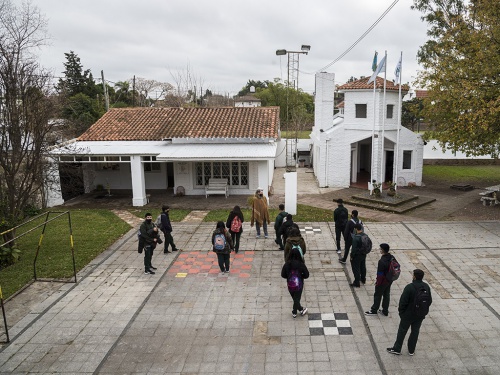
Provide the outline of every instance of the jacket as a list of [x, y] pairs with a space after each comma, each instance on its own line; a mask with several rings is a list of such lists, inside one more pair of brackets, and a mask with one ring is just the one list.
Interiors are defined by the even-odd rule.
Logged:
[[427, 290], [429, 294], [430, 301], [429, 306], [432, 304], [432, 300], [431, 291], [429, 285], [421, 280], [412, 280], [414, 281], [406, 286], [403, 291], [399, 301], [398, 312], [401, 319], [406, 319], [411, 320], [417, 318], [413, 311], [413, 305], [416, 293], [417, 292], [415, 286], [419, 287], [423, 285]]
[[144, 244], [144, 246], [152, 245], [156, 245], [156, 241], [154, 240], [158, 237], [158, 232], [153, 230], [157, 227], [156, 226], [153, 222], [149, 223], [148, 224], [146, 220], [141, 224], [140, 229], [140, 236]]
[[293, 222], [293, 220], [288, 220], [281, 225], [281, 226], [278, 234], [282, 236], [283, 236], [283, 239], [285, 242], [288, 235], [288, 230], [293, 226], [297, 227], [298, 229], [298, 225]]
[[[336, 227], [340, 227], [343, 230], [345, 230], [345, 226], [346, 226], [348, 221], [349, 221], [348, 211], [343, 205], [339, 205], [339, 207], [334, 210], [333, 217], [334, 222]], [[341, 220], [341, 212], [343, 212], [344, 210], [345, 214], [346, 222], [342, 223]]]
[[283, 266], [281, 274], [282, 278], [288, 279], [292, 269], [298, 269], [300, 272], [301, 276], [303, 280], [307, 279], [309, 276], [309, 272], [305, 264], [305, 263], [295, 260], [291, 261], [287, 261]]
[[170, 233], [173, 231], [172, 228], [169, 216], [169, 212], [165, 211], [161, 213], [162, 232]]
[[357, 218], [351, 218], [347, 223], [344, 232], [344, 238], [346, 242], [352, 241], [352, 233], [354, 229], [354, 225], [357, 223], [358, 223], [362, 222], [356, 217]]
[[[233, 220], [235, 216], [237, 216], [240, 218], [242, 225], [244, 221], [244, 218], [242, 214], [239, 214], [237, 215], [235, 212], [231, 211], [226, 222], [226, 227], [228, 230], [228, 231], [232, 233], [231, 230], [231, 225]], [[243, 231], [243, 225], [240, 229], [241, 230], [237, 233], [242, 233]]]
[[352, 237], [352, 241], [351, 256], [352, 257], [359, 255], [361, 255], [361, 251], [360, 253], [362, 242], [362, 238], [361, 233], [353, 235]]
[[392, 254], [386, 254], [382, 255], [378, 262], [376, 280], [376, 286], [392, 284], [392, 281], [387, 281], [386, 276], [389, 270], [390, 263], [393, 256]]
[[288, 237], [285, 244], [284, 249], [284, 258], [285, 262], [287, 261], [293, 245], [297, 245], [298, 244], [301, 248], [304, 255], [305, 255], [306, 251], [306, 246], [304, 238], [301, 236], [296, 236], [294, 237]]
[[284, 211], [281, 211], [277, 216], [275, 220], [274, 228], [276, 232], [279, 232], [281, 226], [285, 217], [286, 217], [288, 213]]
[[[224, 229], [223, 232], [221, 229], [217, 228], [213, 233], [212, 238], [213, 251], [217, 253], [224, 254], [230, 254], [230, 253], [233, 249], [233, 244], [232, 239], [228, 231]], [[220, 251], [216, 251], [214, 243], [215, 238], [216, 234], [221, 234], [219, 233], [223, 233], [225, 237], [226, 241], [224, 250]]]
[[268, 209], [267, 197], [263, 196], [261, 197], [256, 194], [253, 199], [252, 207], [251, 222], [251, 227], [256, 223], [258, 223], [260, 227], [265, 222], [270, 223], [270, 219]]

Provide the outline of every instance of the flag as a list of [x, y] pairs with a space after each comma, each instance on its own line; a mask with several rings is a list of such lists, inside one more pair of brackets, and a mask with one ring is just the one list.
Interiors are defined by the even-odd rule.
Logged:
[[395, 74], [395, 81], [394, 79], [395, 84], [400, 84], [400, 77], [402, 65], [402, 56], [401, 56], [398, 63], [397, 63], [394, 74]]
[[377, 59], [378, 53], [376, 50], [375, 52], [372, 64], [372, 71], [375, 71], [377, 68]]
[[377, 68], [372, 75], [368, 81], [368, 84], [374, 81], [379, 73], [384, 69], [385, 69], [386, 56], [384, 56], [384, 57], [380, 62], [380, 63], [377, 67]]

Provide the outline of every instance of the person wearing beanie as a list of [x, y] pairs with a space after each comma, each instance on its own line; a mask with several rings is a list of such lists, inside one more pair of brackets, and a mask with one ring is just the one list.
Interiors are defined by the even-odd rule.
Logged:
[[[389, 271], [390, 264], [393, 257], [389, 252], [390, 246], [386, 243], [379, 244], [381, 257], [378, 262], [376, 280], [373, 305], [370, 310], [365, 312], [365, 315], [370, 316], [374, 316], [380, 313], [385, 316], [388, 316], [389, 310], [388, 312], [390, 301], [390, 292], [392, 281], [387, 280], [387, 274]], [[382, 301], [382, 309], [379, 310], [379, 308]]]

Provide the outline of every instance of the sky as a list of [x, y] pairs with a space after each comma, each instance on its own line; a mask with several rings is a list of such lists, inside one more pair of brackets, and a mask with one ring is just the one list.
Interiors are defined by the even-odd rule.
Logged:
[[58, 76], [63, 76], [65, 58], [64, 54], [72, 51], [79, 56], [84, 69], [90, 69], [95, 78], [100, 78], [102, 69], [109, 84], [130, 79], [134, 76], [164, 82], [175, 83], [175, 77], [189, 71], [203, 89], [210, 89], [214, 94], [235, 95], [250, 80], [271, 81], [276, 78], [287, 79], [287, 56], [276, 56], [276, 49], [299, 51], [302, 44], [311, 45], [309, 55], [300, 55], [299, 87], [310, 94], [314, 93], [314, 73], [321, 71], [335, 73], [335, 84], [343, 84], [352, 76], [357, 77], [370, 75], [374, 52], [378, 51], [380, 60], [387, 50], [387, 79], [393, 79], [395, 67], [402, 51], [403, 55], [402, 82], [410, 82], [412, 88], [419, 67], [416, 56], [420, 46], [425, 43], [427, 26], [420, 18], [422, 14], [410, 8], [414, 0], [399, 0], [375, 28], [342, 59], [326, 69], [328, 65], [346, 51], [396, 0], [254, 0], [250, 1], [232, 0], [84, 0], [32, 0], [48, 21], [49, 44], [40, 51], [41, 64]]

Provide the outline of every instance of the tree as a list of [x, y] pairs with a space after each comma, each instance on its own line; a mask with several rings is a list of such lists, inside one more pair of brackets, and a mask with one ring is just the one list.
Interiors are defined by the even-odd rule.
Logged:
[[425, 137], [437, 139], [443, 147], [447, 144], [449, 148], [471, 155], [497, 154], [500, 142], [500, 25], [500, 2], [496, 0], [474, 0], [470, 1], [460, 0], [414, 0], [413, 8], [423, 12], [422, 19], [430, 24], [428, 32], [429, 39], [419, 50], [418, 59], [425, 69], [419, 73], [419, 83], [427, 88], [428, 96], [424, 102], [424, 116], [431, 127], [432, 131], [426, 133]]
[[53, 130], [50, 120], [54, 113], [53, 101], [49, 99], [50, 75], [39, 65], [35, 51], [47, 42], [46, 21], [38, 9], [27, 2], [15, 6], [10, 0], [0, 0], [0, 231], [14, 226], [24, 219], [24, 211], [29, 205], [38, 206], [43, 205], [43, 188], [50, 184], [50, 165], [48, 158], [49, 137]]
[[402, 116], [401, 121], [403, 126], [415, 132], [415, 126], [418, 130], [418, 126], [423, 117], [423, 99], [415, 97], [410, 100], [402, 102]]
[[238, 92], [238, 96], [244, 96], [250, 93], [250, 87], [254, 87], [256, 91], [259, 87], [259, 89], [264, 89], [268, 87], [269, 81], [260, 81], [248, 80], [247, 84]]

